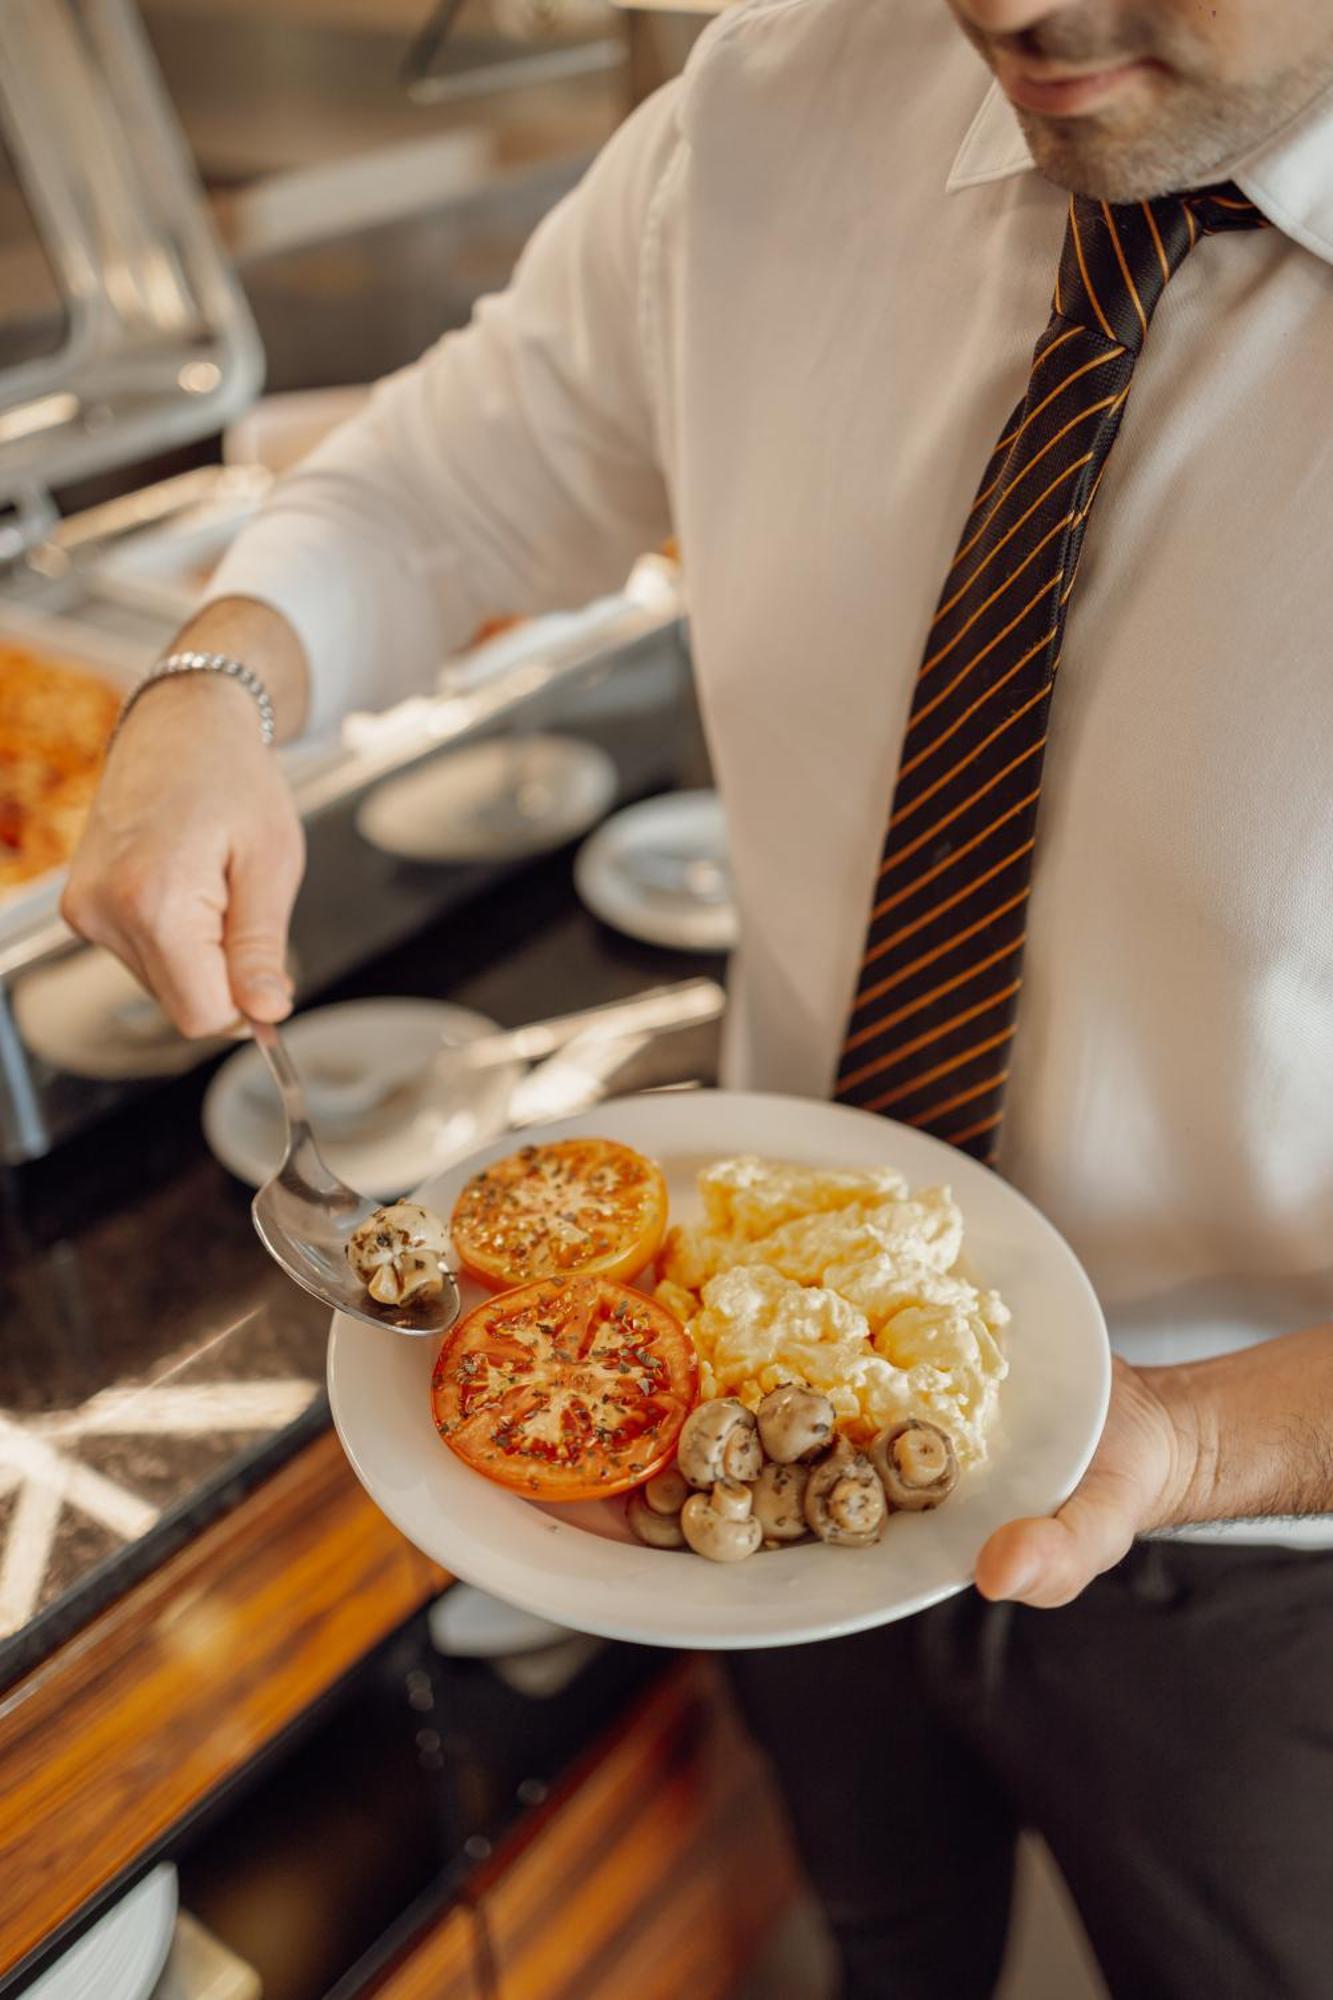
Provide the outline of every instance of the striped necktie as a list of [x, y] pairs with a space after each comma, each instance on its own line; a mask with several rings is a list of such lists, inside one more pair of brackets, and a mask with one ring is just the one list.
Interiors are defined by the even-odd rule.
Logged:
[[1028, 900], [1049, 712], [1085, 527], [1118, 430], [1150, 319], [1170, 279], [1203, 233], [1264, 225], [1264, 217], [1232, 185], [1118, 207], [1072, 196], [1050, 321], [1036, 348], [1026, 393], [992, 453], [939, 602], [915, 688], [835, 1096], [922, 1128], [990, 1162], [998, 1139], [1022, 974]]

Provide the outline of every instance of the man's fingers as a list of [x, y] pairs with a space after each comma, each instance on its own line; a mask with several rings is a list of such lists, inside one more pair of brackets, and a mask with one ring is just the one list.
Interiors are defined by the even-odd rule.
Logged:
[[254, 726], [253, 706], [234, 690], [191, 675], [192, 687], [165, 684], [138, 708], [116, 744], [72, 864], [64, 912], [77, 930], [112, 949], [143, 975], [174, 1024], [189, 1037], [228, 1033], [241, 1010], [274, 1021], [289, 1012], [289, 989], [283, 966], [285, 935], [302, 863], [302, 838], [290, 791]]
[[62, 915], [83, 937], [112, 951], [157, 1000], [178, 1031], [192, 1039], [224, 1034], [236, 1017], [222, 949], [220, 910], [149, 871], [127, 870], [110, 885], [73, 883], [62, 901]]
[[77, 899], [71, 898], [68, 889], [61, 900], [60, 914], [75, 932], [99, 950], [105, 950], [121, 962], [147, 994], [152, 994], [152, 985], [141, 958], [130, 941], [99, 919], [100, 913], [90, 909], [87, 922], [83, 922], [83, 913]]
[[164, 919], [162, 927], [140, 933], [132, 941], [141, 958], [150, 988], [175, 1026], [188, 1038], [210, 1038], [228, 1033], [238, 1011], [232, 997], [222, 945], [220, 917], [210, 911]]
[[250, 1017], [267, 1022], [281, 1022], [291, 1011], [293, 986], [285, 968], [288, 924], [300, 877], [301, 856], [298, 852], [262, 862], [254, 855], [237, 856], [231, 867], [224, 940], [228, 978], [235, 1006]]
[[290, 1012], [292, 988], [285, 969], [286, 934], [304, 858], [299, 826], [293, 816], [289, 824], [265, 824], [266, 839], [230, 857], [210, 839], [187, 851], [117, 859], [114, 867], [74, 876], [62, 906], [66, 919], [84, 936], [113, 950], [149, 988], [176, 1027], [189, 1038], [209, 1038], [229, 1032], [240, 1012], [265, 1021], [280, 1021]]

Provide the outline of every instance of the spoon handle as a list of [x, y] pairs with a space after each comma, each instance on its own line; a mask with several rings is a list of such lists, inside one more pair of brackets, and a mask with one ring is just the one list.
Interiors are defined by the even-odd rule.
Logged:
[[276, 1025], [247, 1020], [254, 1041], [263, 1056], [279, 1092], [287, 1124], [287, 1150], [277, 1178], [286, 1184], [303, 1186], [307, 1190], [340, 1206], [355, 1205], [359, 1199], [342, 1183], [325, 1162], [313, 1134], [303, 1084]]
[[280, 1094], [289, 1130], [289, 1144], [293, 1145], [310, 1133], [310, 1121], [303, 1085], [276, 1026], [249, 1019], [248, 1024], [254, 1041], [264, 1057]]

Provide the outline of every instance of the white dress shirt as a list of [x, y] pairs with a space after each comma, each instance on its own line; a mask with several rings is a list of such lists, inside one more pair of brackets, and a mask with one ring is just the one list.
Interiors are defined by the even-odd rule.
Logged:
[[[398, 377], [288, 481], [223, 565], [213, 590], [259, 596], [283, 610], [306, 642], [323, 720], [353, 700], [387, 701], [419, 684], [484, 615], [576, 603], [616, 585], [636, 554], [674, 529], [682, 541], [701, 701], [730, 822], [742, 925], [725, 1069], [733, 1085], [827, 1094], [849, 1006], [913, 681], [931, 615], [988, 453], [1024, 389], [1033, 344], [1047, 321], [1067, 199], [1036, 174], [1016, 119], [938, 0], [753, 0], [709, 29], [686, 72], [623, 126], [583, 184], [537, 231], [510, 290]], [[1120, 1350], [1139, 1362], [1211, 1354], [1333, 1314], [1333, 106], [1327, 99], [1235, 171], [1275, 229], [1205, 238], [1172, 281], [1156, 314], [1087, 536], [1053, 708], [1019, 1020], [999, 1165], [1064, 1231], [1095, 1280]]]

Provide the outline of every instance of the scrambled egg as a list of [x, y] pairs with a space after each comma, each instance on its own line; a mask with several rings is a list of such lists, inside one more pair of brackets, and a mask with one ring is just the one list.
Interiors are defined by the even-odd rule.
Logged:
[[699, 1355], [703, 1396], [735, 1395], [753, 1409], [767, 1392], [785, 1382], [800, 1381], [828, 1395], [848, 1436], [862, 1444], [888, 1423], [926, 1415], [951, 1433], [962, 1464], [982, 1460], [1007, 1364], [1000, 1339], [1011, 1315], [996, 1293], [981, 1290], [961, 1271], [962, 1217], [947, 1187], [910, 1192], [901, 1176], [888, 1169], [859, 1173], [814, 1169], [746, 1157], [717, 1163], [700, 1173], [703, 1224], [677, 1226], [668, 1233], [660, 1262], [657, 1297], [687, 1325]]

